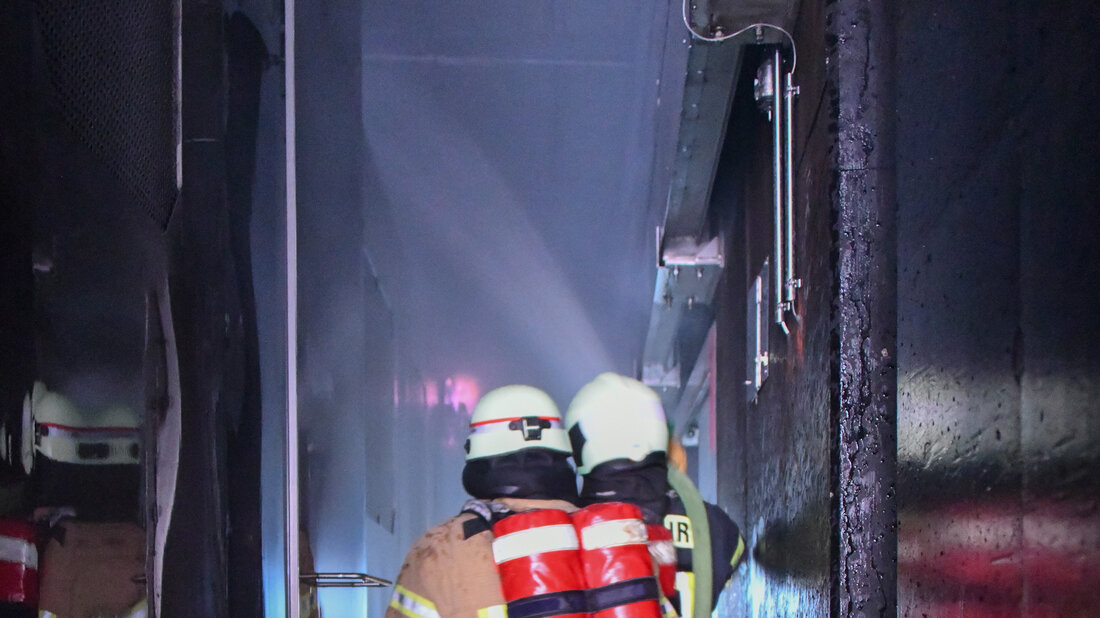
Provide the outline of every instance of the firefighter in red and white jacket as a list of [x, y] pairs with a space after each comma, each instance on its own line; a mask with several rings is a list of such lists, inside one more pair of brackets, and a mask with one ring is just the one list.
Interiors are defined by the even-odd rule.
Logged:
[[466, 503], [461, 514], [433, 528], [412, 547], [399, 574], [387, 615], [391, 618], [477, 617], [542, 618], [553, 616], [580, 618], [668, 618], [675, 614], [660, 592], [648, 543], [649, 536], [638, 507], [625, 503], [603, 503], [577, 510], [576, 477], [568, 460], [571, 451], [558, 409], [544, 392], [526, 386], [514, 385], [491, 391], [478, 403], [472, 416], [462, 485], [474, 499]]
[[[486, 617], [508, 617], [505, 598], [494, 557], [492, 525], [510, 514], [541, 510], [558, 513], [567, 520], [576, 507], [576, 476], [569, 459], [571, 451], [558, 408], [547, 394], [531, 386], [510, 385], [489, 392], [477, 403], [471, 418], [462, 486], [473, 499], [467, 502], [461, 513], [429, 530], [411, 548], [400, 571], [387, 613], [387, 618]], [[571, 541], [543, 534], [543, 544], [567, 543]]]

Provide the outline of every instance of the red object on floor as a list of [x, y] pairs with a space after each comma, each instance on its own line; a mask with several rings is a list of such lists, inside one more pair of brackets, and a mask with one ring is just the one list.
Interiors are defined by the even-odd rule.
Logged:
[[22, 604], [30, 608], [37, 609], [39, 596], [38, 583], [38, 554], [35, 542], [36, 537], [35, 528], [31, 523], [18, 520], [0, 520], [0, 602]]

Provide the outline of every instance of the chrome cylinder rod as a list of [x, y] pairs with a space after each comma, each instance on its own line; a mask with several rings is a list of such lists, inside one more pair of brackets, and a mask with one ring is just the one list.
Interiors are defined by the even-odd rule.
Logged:
[[286, 234], [285, 240], [287, 317], [286, 326], [287, 347], [286, 368], [286, 395], [284, 471], [285, 475], [284, 556], [286, 618], [300, 618], [299, 531], [299, 496], [297, 356], [297, 217], [296, 190], [296, 119], [295, 74], [295, 0], [284, 0], [285, 82]]
[[777, 47], [774, 52], [773, 64], [771, 68], [772, 90], [773, 158], [774, 190], [774, 230], [775, 274], [774, 288], [775, 292], [775, 320], [785, 334], [789, 332], [784, 320], [785, 305], [784, 298], [784, 237], [783, 214], [784, 201], [783, 196], [783, 155], [782, 151], [783, 141], [783, 97], [781, 84], [782, 58], [780, 49]]
[[793, 161], [793, 104], [794, 98], [798, 93], [798, 88], [792, 85], [792, 74], [787, 72], [784, 88], [785, 107], [784, 112], [785, 138], [784, 148], [785, 160], [785, 217], [786, 237], [785, 241], [786, 253], [785, 276], [785, 299], [787, 309], [794, 311], [795, 292], [801, 285], [801, 280], [795, 277], [794, 254], [794, 203], [793, 180], [795, 172]]

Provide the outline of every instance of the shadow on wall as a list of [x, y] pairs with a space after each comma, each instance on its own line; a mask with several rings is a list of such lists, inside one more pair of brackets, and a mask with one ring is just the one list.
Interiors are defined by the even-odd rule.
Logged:
[[794, 581], [816, 582], [829, 577], [829, 560], [827, 539], [829, 535], [829, 513], [802, 511], [785, 520], [770, 521], [754, 530], [755, 541], [752, 550], [752, 558], [759, 567], [778, 577], [789, 578]]

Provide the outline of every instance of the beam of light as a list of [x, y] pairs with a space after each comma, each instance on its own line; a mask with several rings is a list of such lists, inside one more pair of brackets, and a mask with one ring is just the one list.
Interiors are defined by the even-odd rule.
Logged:
[[[538, 364], [558, 382], [577, 386], [601, 371], [616, 367], [564, 270], [527, 213], [524, 202], [474, 134], [426, 89], [432, 84], [407, 83], [409, 78], [391, 73], [385, 76], [386, 92], [378, 93], [379, 79], [364, 80], [364, 106], [393, 122], [366, 124], [368, 149], [378, 151], [373, 161], [394, 222], [401, 247], [423, 247], [427, 237], [434, 255], [445, 256], [453, 271], [441, 270], [425, 256], [402, 256], [412, 262], [401, 265], [408, 270], [431, 268], [438, 274], [427, 290], [395, 289], [396, 305], [415, 308], [423, 323], [433, 324], [444, 334], [470, 328], [451, 317], [453, 303], [475, 303], [504, 318], [494, 325], [493, 337], [508, 341], [507, 349], [536, 351]], [[431, 339], [434, 333], [413, 333], [419, 358], [430, 358], [439, 341]], [[577, 260], [617, 258], [609, 255], [577, 256]], [[455, 289], [460, 298], [445, 298], [442, 289]], [[458, 281], [444, 280], [451, 275]]]

